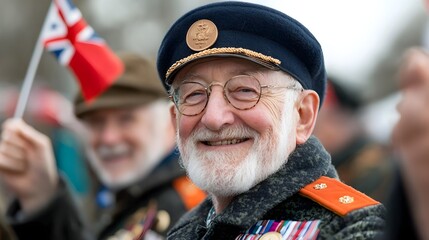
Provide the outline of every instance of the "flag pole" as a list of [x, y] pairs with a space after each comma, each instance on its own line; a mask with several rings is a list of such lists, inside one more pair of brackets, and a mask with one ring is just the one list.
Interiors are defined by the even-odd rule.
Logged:
[[29, 64], [21, 89], [14, 115], [15, 118], [22, 118], [24, 113], [24, 112], [28, 99], [34, 78], [36, 72], [43, 52], [42, 36], [49, 18], [49, 14], [54, 6], [53, 2], [51, 2], [49, 9], [46, 15], [40, 32]]

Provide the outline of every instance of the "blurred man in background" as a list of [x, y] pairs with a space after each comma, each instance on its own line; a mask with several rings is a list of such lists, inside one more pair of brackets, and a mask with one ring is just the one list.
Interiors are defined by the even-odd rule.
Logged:
[[331, 77], [328, 80], [326, 99], [319, 113], [314, 133], [321, 141], [327, 150], [331, 155], [333, 164], [337, 170], [341, 180], [359, 190], [380, 201], [384, 201], [391, 181], [392, 163], [389, 150], [384, 146], [374, 141], [367, 135], [359, 114], [362, 106], [362, 101], [353, 93], [349, 91], [343, 86], [336, 79]]
[[[169, 117], [170, 104], [156, 74], [155, 70], [148, 61], [135, 54], [125, 53], [119, 56], [125, 64], [125, 70], [121, 77], [106, 91], [98, 98], [88, 103], [84, 102], [81, 96], [77, 97], [75, 103], [75, 114], [82, 122], [86, 130], [86, 142], [91, 169], [99, 181], [96, 185], [96, 196], [98, 208], [97, 217], [90, 222], [99, 225], [94, 230], [99, 240], [112, 236], [120, 239], [128, 237], [132, 239], [145, 236], [145, 239], [162, 239], [170, 227], [180, 216], [199, 202], [206, 195], [189, 182], [177, 160], [178, 156], [174, 140], [175, 132]], [[17, 200], [10, 206], [8, 214], [19, 239], [88, 239], [92, 234], [86, 229], [67, 189], [67, 184], [59, 177], [55, 164], [50, 141], [47, 137], [19, 119], [5, 121], [0, 146], [0, 160], [6, 167], [8, 163], [14, 170], [14, 165], [23, 163], [25, 170], [20, 172], [9, 171], [4, 167], [0, 176]]]
[[399, 70], [399, 76], [402, 99], [397, 108], [400, 115], [400, 119], [395, 127], [393, 135], [393, 142], [398, 154], [399, 164], [398, 173], [395, 179], [393, 191], [388, 205], [389, 213], [388, 230], [385, 239], [429, 239], [429, 206], [428, 208], [429, 197], [429, 111], [426, 110], [429, 105], [429, 55], [426, 50], [415, 47], [407, 50]]

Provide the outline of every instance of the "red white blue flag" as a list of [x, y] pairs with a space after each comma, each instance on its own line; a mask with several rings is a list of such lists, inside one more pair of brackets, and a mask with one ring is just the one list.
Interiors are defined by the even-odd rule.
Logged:
[[42, 31], [42, 40], [45, 48], [52, 53], [62, 65], [67, 66], [72, 70], [80, 85], [83, 97], [88, 101], [96, 97], [109, 87], [123, 72], [124, 68], [123, 64], [119, 58], [113, 53], [104, 40], [97, 35], [91, 26], [89, 26], [83, 18], [79, 9], [73, 4], [71, 0], [53, 0], [53, 3], [49, 11], [46, 22]]

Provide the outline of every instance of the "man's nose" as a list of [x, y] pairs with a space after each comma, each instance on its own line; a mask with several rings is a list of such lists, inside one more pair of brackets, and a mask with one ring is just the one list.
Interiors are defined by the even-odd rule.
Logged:
[[121, 135], [121, 131], [120, 127], [114, 124], [110, 123], [108, 124], [107, 124], [103, 127], [98, 135], [98, 141], [103, 143], [107, 145], [111, 144], [115, 144], [120, 141]]
[[217, 131], [221, 129], [224, 125], [228, 125], [233, 123], [234, 119], [234, 115], [232, 111], [233, 107], [225, 98], [223, 92], [223, 88], [217, 87], [212, 86], [212, 90], [210, 95], [208, 101], [206, 108], [203, 113], [201, 121], [207, 128], [213, 131]]

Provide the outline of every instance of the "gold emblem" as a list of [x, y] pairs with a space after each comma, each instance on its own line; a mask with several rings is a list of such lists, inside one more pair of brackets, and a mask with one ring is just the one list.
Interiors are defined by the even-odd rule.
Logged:
[[264, 234], [263, 234], [260, 239], [261, 240], [281, 240], [283, 236], [278, 232], [269, 232]]
[[341, 197], [339, 198], [339, 202], [343, 203], [344, 204], [349, 204], [354, 202], [354, 198], [350, 196], [346, 196], [348, 195]]
[[214, 44], [217, 39], [218, 35], [218, 31], [216, 25], [212, 21], [205, 19], [201, 19], [203, 20], [199, 20], [192, 24], [188, 30], [186, 37], [186, 41], [189, 48], [195, 51], [201, 51], [206, 49], [210, 47]]
[[167, 229], [170, 225], [171, 221], [170, 215], [165, 210], [161, 210], [159, 211], [158, 212], [156, 218], [157, 219], [155, 227], [156, 231], [161, 233], [167, 230]]
[[319, 190], [327, 188], [327, 184], [325, 183], [319, 183], [321, 184], [316, 184], [312, 187], [316, 190]]

